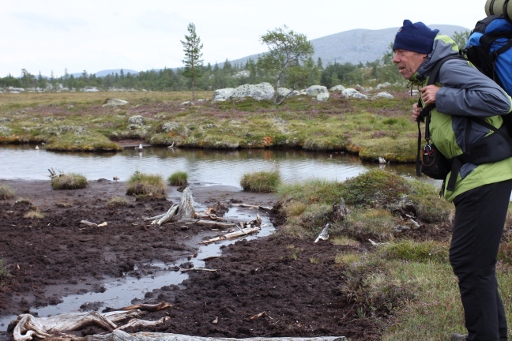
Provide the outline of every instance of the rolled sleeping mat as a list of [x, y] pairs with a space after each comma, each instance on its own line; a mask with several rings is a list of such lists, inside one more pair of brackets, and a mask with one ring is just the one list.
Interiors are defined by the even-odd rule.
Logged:
[[509, 7], [509, 0], [487, 0], [485, 6], [485, 12], [487, 16], [494, 15], [504, 15], [507, 19], [512, 21], [512, 2]]

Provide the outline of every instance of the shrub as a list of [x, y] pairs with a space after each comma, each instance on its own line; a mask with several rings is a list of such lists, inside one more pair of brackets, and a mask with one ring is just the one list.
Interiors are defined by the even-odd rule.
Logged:
[[14, 198], [15, 194], [15, 192], [10, 186], [6, 185], [0, 185], [0, 200], [6, 200]]
[[0, 259], [0, 280], [6, 278], [10, 276], [10, 274], [5, 265], [4, 264], [3, 259]]
[[53, 177], [51, 181], [51, 185], [54, 190], [82, 189], [88, 187], [88, 182], [85, 176], [79, 174], [73, 173], [68, 174], [62, 174], [56, 177]]
[[39, 209], [34, 209], [36, 210], [29, 210], [29, 211], [25, 213], [23, 217], [27, 219], [40, 219], [44, 218], [44, 214], [39, 211]]
[[417, 242], [409, 240], [405, 240], [399, 242], [386, 245], [383, 245], [380, 251], [383, 253], [383, 258], [390, 260], [400, 260], [410, 262], [428, 262], [433, 261], [439, 263], [448, 263], [448, 245], [445, 243], [441, 243], [434, 241]]
[[282, 180], [278, 171], [274, 170], [275, 171], [262, 171], [248, 174], [244, 174], [241, 180], [240, 184], [244, 191], [259, 192], [275, 192], [280, 184]]
[[159, 199], [167, 197], [165, 183], [161, 175], [151, 174], [144, 174], [136, 171], [130, 178], [127, 182], [127, 190], [126, 194], [139, 197], [150, 197]]
[[107, 206], [110, 207], [127, 206], [129, 203], [128, 199], [124, 197], [116, 196], [112, 198], [107, 202]]
[[183, 186], [187, 184], [188, 179], [188, 175], [186, 172], [182, 171], [177, 171], [168, 177], [168, 184], [172, 186]]

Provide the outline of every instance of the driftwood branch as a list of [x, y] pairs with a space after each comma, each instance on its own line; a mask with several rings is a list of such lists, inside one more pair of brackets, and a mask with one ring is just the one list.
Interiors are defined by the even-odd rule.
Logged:
[[200, 220], [196, 221], [196, 224], [206, 226], [222, 228], [228, 228], [233, 227], [237, 224], [233, 223], [228, 223], [215, 221], [205, 220]]
[[187, 268], [189, 269], [184, 268], [179, 270], [182, 272], [198, 271], [213, 272], [217, 272], [217, 269], [211, 269], [199, 267], [198, 268], [194, 267], [195, 268]]
[[241, 203], [239, 204], [232, 204], [233, 206], [238, 207], [251, 208], [255, 209], [259, 209], [263, 210], [270, 211], [274, 208], [272, 207], [257, 205], [253, 205]]
[[157, 305], [150, 305], [144, 308], [143, 305], [126, 307], [119, 311], [114, 311], [103, 314], [96, 312], [68, 313], [47, 317], [35, 317], [29, 314], [23, 314], [18, 316], [13, 332], [13, 337], [15, 341], [26, 341], [31, 340], [35, 337], [43, 339], [50, 338], [53, 340], [62, 339], [69, 339], [77, 340], [81, 339], [74, 336], [69, 336], [64, 333], [79, 330], [91, 325], [96, 325], [107, 331], [113, 331], [117, 329], [123, 329], [133, 325], [150, 326], [165, 320], [153, 321], [131, 320], [126, 324], [122, 326], [117, 326], [115, 322], [127, 319], [141, 316], [145, 312], [137, 308], [157, 309], [160, 310], [171, 306], [168, 302], [163, 302]]
[[259, 231], [261, 229], [258, 227], [248, 227], [234, 232], [228, 233], [224, 235], [216, 237], [200, 242], [199, 243], [205, 245], [219, 241], [236, 238], [242, 236], [249, 234], [251, 234]]
[[87, 337], [87, 341], [113, 341], [117, 340], [130, 341], [207, 341], [349, 341], [345, 336], [327, 336], [300, 338], [302, 337], [256, 337], [235, 339], [233, 338], [220, 338], [193, 336], [180, 334], [164, 333], [142, 332], [131, 334], [129, 334], [123, 331], [114, 331], [113, 333], [105, 335], [91, 335]]

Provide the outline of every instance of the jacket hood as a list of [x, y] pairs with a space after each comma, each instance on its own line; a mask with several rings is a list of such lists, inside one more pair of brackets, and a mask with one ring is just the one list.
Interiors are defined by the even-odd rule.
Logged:
[[422, 84], [426, 79], [430, 71], [437, 62], [441, 59], [451, 54], [459, 54], [459, 49], [457, 45], [453, 39], [446, 35], [438, 34], [434, 41], [433, 48], [432, 52], [428, 55], [426, 59], [420, 66], [415, 74], [411, 77], [410, 81], [414, 84]]

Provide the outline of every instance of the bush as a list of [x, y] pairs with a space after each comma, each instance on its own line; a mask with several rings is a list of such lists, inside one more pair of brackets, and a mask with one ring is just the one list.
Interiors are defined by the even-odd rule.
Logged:
[[183, 186], [187, 184], [188, 179], [188, 175], [186, 172], [182, 171], [177, 171], [168, 177], [168, 184], [172, 186]]
[[88, 187], [88, 182], [85, 176], [79, 174], [73, 173], [68, 174], [62, 174], [51, 179], [51, 185], [54, 190], [82, 189]]
[[275, 171], [262, 171], [248, 174], [244, 174], [241, 180], [240, 184], [244, 191], [259, 192], [275, 192], [280, 184], [281, 182], [281, 178], [279, 172], [274, 170]]
[[114, 207], [125, 206], [129, 205], [129, 202], [127, 198], [118, 196], [115, 196], [108, 201], [107, 204], [108, 207]]
[[6, 185], [0, 185], [0, 200], [6, 200], [14, 198], [15, 194], [15, 192], [10, 186]]
[[139, 197], [150, 197], [159, 199], [164, 198], [167, 196], [165, 183], [161, 175], [149, 174], [144, 174], [137, 171], [130, 177], [127, 183], [127, 190], [126, 194]]

